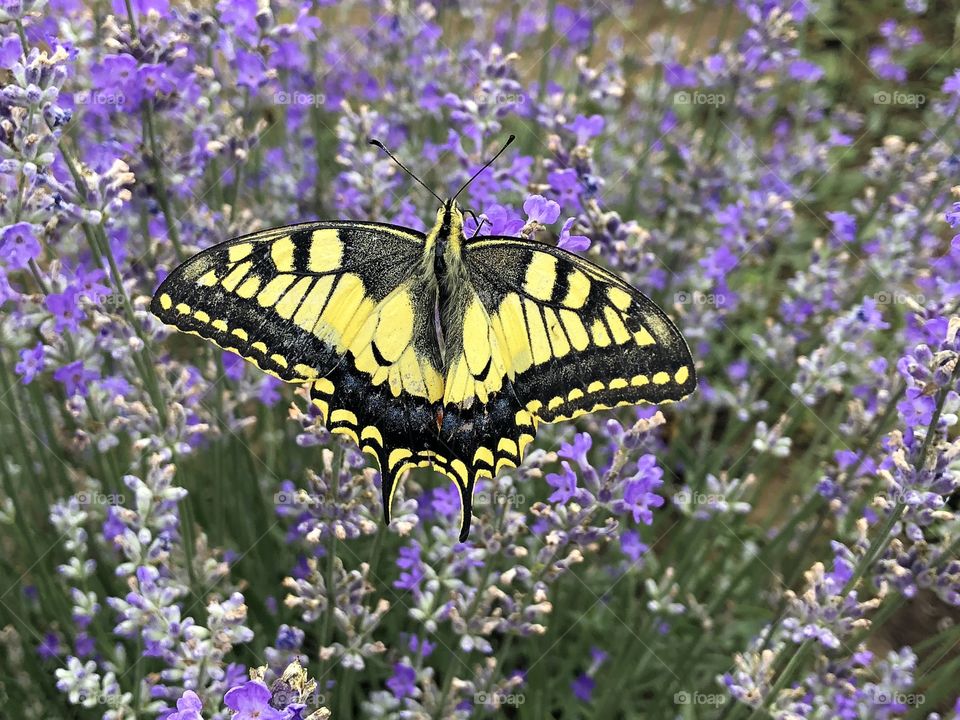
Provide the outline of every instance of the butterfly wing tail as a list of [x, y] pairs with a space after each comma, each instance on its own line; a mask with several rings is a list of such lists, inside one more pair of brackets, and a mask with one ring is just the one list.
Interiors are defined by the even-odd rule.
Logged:
[[475, 482], [473, 478], [470, 478], [465, 486], [455, 482], [460, 492], [461, 499], [460, 518], [460, 526], [459, 541], [464, 542], [468, 539], [471, 524], [472, 514], [472, 501]]
[[390, 525], [390, 502], [393, 497], [393, 489], [397, 482], [396, 478], [392, 476], [389, 470], [385, 473], [381, 471], [380, 476], [380, 482], [381, 484], [380, 491], [383, 497], [383, 521], [384, 525]]
[[381, 471], [381, 487], [384, 523], [389, 526], [391, 520], [391, 509], [393, 496], [397, 485], [397, 475], [390, 471], [390, 469], [384, 466]]

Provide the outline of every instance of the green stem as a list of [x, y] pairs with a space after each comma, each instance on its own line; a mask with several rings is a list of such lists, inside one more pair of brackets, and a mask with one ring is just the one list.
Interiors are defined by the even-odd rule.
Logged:
[[21, 42], [23, 57], [25, 58], [29, 48], [29, 44], [22, 21], [21, 19], [16, 19], [16, 28]]
[[186, 257], [179, 235], [177, 220], [173, 214], [169, 200], [169, 195], [161, 165], [159, 148], [156, 137], [155, 124], [152, 101], [145, 101], [143, 105], [144, 124], [150, 148], [151, 163], [157, 188], [156, 199], [161, 209], [170, 239], [174, 247], [178, 259], [181, 263]]
[[787, 665], [781, 673], [777, 680], [766, 695], [761, 705], [754, 709], [747, 720], [757, 720], [767, 714], [766, 708], [776, 702], [778, 695], [790, 681], [795, 673], [802, 665], [814, 644], [813, 640], [807, 639], [800, 646], [790, 659]]
[[134, 44], [138, 44], [139, 36], [135, 14], [131, 0], [124, 0], [126, 11], [131, 27], [131, 34], [134, 39]]
[[554, 0], [548, 0], [546, 13], [547, 23], [543, 37], [543, 54], [540, 60], [540, 68], [538, 94], [538, 102], [542, 103], [546, 96], [546, 89], [549, 83], [550, 57], [554, 43], [555, 43], [553, 26], [557, 2]]

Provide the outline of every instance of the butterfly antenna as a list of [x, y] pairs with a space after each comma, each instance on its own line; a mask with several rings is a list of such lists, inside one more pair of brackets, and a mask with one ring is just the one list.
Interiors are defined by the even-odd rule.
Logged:
[[486, 217], [478, 218], [476, 214], [473, 210], [467, 210], [466, 212], [471, 215], [473, 219], [476, 224], [476, 228], [471, 238], [471, 239], [475, 238], [478, 234], [484, 223], [488, 221]]
[[405, 172], [412, 178], [429, 192], [442, 204], [445, 202], [428, 186], [418, 177], [413, 173], [390, 152], [378, 139], [370, 138], [368, 143], [379, 148], [383, 151]]
[[499, 157], [515, 139], [515, 135], [511, 134], [501, 149], [497, 152], [495, 156], [485, 163], [469, 180], [464, 183], [453, 197], [452, 199], [455, 200], [463, 190], [470, 185], [473, 181], [477, 177], [499, 158]]

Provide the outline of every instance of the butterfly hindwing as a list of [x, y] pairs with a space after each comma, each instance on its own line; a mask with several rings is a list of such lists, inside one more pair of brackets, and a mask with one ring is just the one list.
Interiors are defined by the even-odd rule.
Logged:
[[487, 310], [482, 301], [474, 277], [467, 282], [459, 284], [449, 299], [444, 323], [447, 327], [446, 360], [443, 407], [443, 422], [439, 440], [456, 450], [455, 472], [451, 474], [460, 492], [462, 504], [461, 539], [465, 539], [469, 529], [473, 492], [478, 479], [495, 477], [502, 467], [516, 467], [522, 458], [524, 447], [534, 438], [536, 421], [517, 396]]
[[508, 390], [491, 394], [485, 402], [476, 402], [467, 407], [457, 406], [444, 406], [443, 421], [438, 442], [454, 450], [450, 453], [455, 457], [449, 474], [459, 489], [461, 498], [460, 540], [465, 541], [469, 532], [473, 495], [476, 484], [480, 479], [494, 477], [503, 467], [518, 467], [526, 446], [534, 437], [536, 420], [525, 411], [516, 396]]

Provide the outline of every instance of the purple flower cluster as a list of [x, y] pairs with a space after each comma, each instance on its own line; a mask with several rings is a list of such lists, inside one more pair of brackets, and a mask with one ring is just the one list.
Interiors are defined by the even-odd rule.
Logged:
[[[735, 0], [725, 3], [540, 0], [513, 7], [495, 3], [253, 0], [192, 4], [155, 0], [11, 0], [0, 12], [0, 376], [0, 565], [0, 666], [8, 714], [25, 717], [319, 720], [330, 713], [377, 718], [705, 716], [723, 702], [727, 717], [953, 717], [951, 606], [960, 604], [957, 513], [960, 236], [948, 239], [960, 218], [960, 71], [950, 64], [953, 18], [924, 0], [847, 15], [804, 0]], [[477, 484], [471, 537], [459, 543], [460, 490], [426, 470], [410, 472], [397, 489], [391, 526], [381, 525], [380, 474], [355, 444], [327, 432], [307, 396], [224, 351], [173, 333], [148, 312], [149, 297], [170, 269], [213, 242], [317, 216], [382, 221], [424, 229], [435, 201], [367, 140], [377, 137], [442, 196], [460, 188], [513, 133], [518, 141], [459, 197], [470, 211], [466, 235], [511, 235], [557, 245], [612, 270], [653, 298], [680, 325], [697, 361], [700, 390], [680, 406], [620, 408], [541, 428], [522, 465]], [[892, 627], [902, 612], [917, 626], [917, 645]]]

